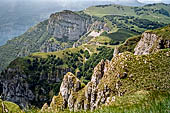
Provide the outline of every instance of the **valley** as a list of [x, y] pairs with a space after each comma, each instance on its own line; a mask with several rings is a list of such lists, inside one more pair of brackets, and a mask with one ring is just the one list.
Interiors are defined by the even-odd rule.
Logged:
[[170, 20], [170, 11], [169, 4], [158, 3], [138, 7], [134, 7], [118, 5], [99, 5], [91, 7], [81, 11], [75, 11], [65, 10], [51, 14], [49, 18], [32, 27], [22, 35], [10, 40], [4, 45], [0, 47], [0, 92], [2, 100], [0, 100], [0, 111], [13, 110], [12, 112], [24, 112], [33, 113], [41, 112], [43, 113], [50, 112], [54, 113], [85, 112], [107, 113], [112, 112], [137, 112], [141, 113], [146, 112], [169, 112], [170, 91], [169, 93], [170, 85], [169, 73], [170, 65]]

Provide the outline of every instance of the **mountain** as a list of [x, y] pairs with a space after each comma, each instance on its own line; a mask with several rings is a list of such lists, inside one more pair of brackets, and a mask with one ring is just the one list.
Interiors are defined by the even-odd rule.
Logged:
[[[60, 50], [71, 47], [76, 47], [88, 42], [95, 37], [102, 36], [106, 37], [110, 40], [108, 43], [116, 44], [123, 43], [126, 39], [130, 37], [141, 33], [149, 29], [154, 29], [165, 26], [169, 23], [169, 5], [165, 4], [154, 4], [152, 5], [148, 5], [141, 7], [134, 7], [115, 5], [107, 5], [91, 7], [85, 10], [77, 12], [68, 11], [68, 10], [52, 14], [50, 18], [32, 27], [26, 32], [22, 35], [11, 40], [10, 40], [4, 45], [0, 47], [0, 61], [1, 59], [0, 66], [0, 70], [4, 69], [11, 61], [18, 57], [26, 56], [32, 53], [37, 52], [51, 52]], [[126, 16], [123, 12], [127, 13]]]
[[[89, 27], [91, 22], [90, 17], [87, 16], [85, 17], [82, 16], [70, 11], [64, 11], [62, 12], [53, 14], [49, 19], [44, 21], [29, 29], [27, 32], [20, 36], [8, 41], [6, 45], [0, 47], [0, 50], [5, 52], [1, 52], [1, 61], [1, 70], [4, 64], [5, 66], [7, 62], [9, 62], [17, 57], [22, 56], [26, 56], [30, 54], [31, 53], [40, 51], [47, 52], [60, 50], [65, 48], [72, 47], [74, 40], [76, 40], [85, 33], [86, 33]], [[53, 42], [52, 38], [56, 39], [56, 42]], [[13, 54], [8, 54], [11, 53]]]
[[[73, 74], [69, 72], [64, 77], [60, 87], [60, 91], [58, 96], [54, 96], [49, 106], [46, 102], [40, 111], [45, 112], [59, 112], [65, 109], [69, 108], [70, 111], [87, 110], [93, 110], [97, 108], [99, 111], [103, 104], [105, 106], [110, 106], [110, 109], [116, 107], [118, 108], [115, 111], [122, 107], [125, 109], [128, 105], [133, 110], [132, 106], [136, 103], [139, 107], [139, 102], [141, 105], [141, 102], [145, 103], [149, 100], [144, 100], [144, 98], [151, 98], [155, 97], [155, 99], [150, 99], [153, 103], [151, 104], [156, 104], [156, 102], [160, 103], [164, 102], [168, 98], [169, 100], [169, 91], [170, 81], [169, 77], [170, 73], [169, 71], [170, 65], [169, 66], [170, 56], [170, 26], [168, 26], [163, 28], [152, 31], [147, 31], [140, 36], [140, 40], [136, 44], [134, 50], [134, 54], [130, 52], [126, 51], [122, 53], [115, 54], [111, 61], [107, 60], [102, 60], [94, 69], [92, 77], [90, 82], [88, 82], [86, 86], [81, 86], [82, 82]], [[145, 105], [148, 107], [141, 108], [146, 111], [148, 110], [152, 111], [152, 105]], [[126, 98], [126, 97], [130, 98], [130, 102], [126, 102], [120, 99]], [[163, 112], [169, 109], [166, 106], [163, 110]], [[134, 37], [131, 41], [139, 37]], [[159, 100], [159, 95], [163, 100]], [[127, 45], [128, 40], [124, 45]], [[142, 96], [137, 98], [137, 95]], [[153, 94], [160, 94], [156, 96]], [[168, 107], [168, 100], [166, 104]], [[116, 104], [121, 103], [120, 106]], [[165, 95], [162, 93], [166, 93]], [[159, 109], [157, 110], [161, 110], [163, 109]]]
[[[27, 106], [33, 105], [40, 108], [44, 103], [52, 101], [48, 110], [59, 110], [56, 108], [60, 107], [64, 108], [68, 106], [70, 110], [75, 109], [75, 110], [82, 109], [93, 109], [99, 106], [93, 106], [103, 104], [107, 101], [106, 97], [114, 98], [114, 96], [128, 96], [128, 94], [136, 94], [136, 92], [143, 90], [151, 93], [153, 90], [168, 91], [169, 87], [169, 58], [170, 38], [169, 34], [170, 30], [170, 25], [162, 28], [145, 32], [141, 35], [130, 38], [123, 44], [118, 46], [105, 44], [101, 36], [101, 40], [94, 38], [88, 43], [75, 48], [68, 48], [61, 51], [44, 53], [38, 52], [22, 58], [18, 58], [11, 62], [7, 69], [2, 71], [0, 79], [0, 92], [4, 100], [15, 102], [23, 108]], [[47, 104], [42, 107], [43, 112], [47, 110]], [[144, 97], [146, 95], [140, 94]], [[59, 95], [57, 97], [53, 95]]]
[[[81, 78], [84, 83], [86, 83], [90, 80], [92, 73], [94, 67], [99, 63], [101, 59], [111, 59], [113, 55], [113, 47], [100, 44], [101, 45], [96, 45], [92, 44], [87, 44], [80, 46], [76, 48], [68, 48], [61, 51], [44, 53], [34, 53], [29, 56], [18, 58], [11, 62], [7, 69], [2, 72], [1, 75], [0, 79], [2, 87], [0, 89], [4, 92], [2, 98], [5, 100], [11, 101], [16, 103], [22, 107], [23, 108], [27, 106], [34, 105], [38, 107], [41, 107], [46, 101], [50, 102], [53, 96], [58, 94], [59, 90], [63, 77], [67, 72], [71, 72], [76, 74], [79, 78]], [[8, 78], [9, 82], [3, 82], [7, 80]], [[3, 89], [6, 88], [6, 90]]]
[[55, 4], [51, 3], [39, 2], [41, 3], [35, 2], [28, 1], [30, 2], [22, 1], [4, 1], [2, 0], [0, 6], [0, 7], [2, 10], [0, 12], [0, 45], [4, 45], [8, 40], [18, 36], [22, 34], [27, 31], [30, 27], [48, 18], [51, 13], [58, 11], [63, 8], [60, 6], [55, 7], [57, 6]]
[[[96, 1], [76, 1], [72, 2], [56, 1], [43, 1], [28, 0], [30, 1], [22, 0], [1, 0], [0, 5], [1, 10], [0, 13], [0, 46], [5, 44], [8, 40], [23, 34], [25, 32], [31, 27], [49, 18], [50, 14], [56, 12], [57, 12], [68, 9], [67, 10], [79, 11], [91, 6], [95, 5], [104, 4], [109, 4], [112, 2], [102, 1], [104, 2]], [[76, 6], [77, 2], [79, 5], [79, 7]]]
[[[68, 112], [73, 111], [84, 112], [88, 111], [97, 112], [155, 112], [166, 112], [169, 110], [170, 92], [169, 66], [170, 58], [170, 33], [169, 16], [169, 5], [165, 4], [150, 4], [142, 7], [134, 7], [115, 5], [107, 5], [91, 7], [85, 10], [76, 12], [66, 10], [52, 14], [51, 14], [50, 18], [32, 27], [22, 35], [11, 40], [5, 45], [0, 47], [1, 54], [0, 52], [1, 67], [2, 71], [0, 75], [0, 93], [2, 100], [0, 100], [0, 111], [4, 111], [8, 110], [12, 112], [20, 112], [18, 105], [22, 108], [24, 112]], [[122, 14], [121, 11], [127, 9], [127, 15]], [[111, 9], [116, 13], [109, 15]], [[159, 15], [159, 20], [154, 16]], [[101, 10], [100, 16], [97, 16]], [[119, 16], [117, 12], [115, 12], [119, 10]], [[105, 11], [109, 13], [104, 13]]]

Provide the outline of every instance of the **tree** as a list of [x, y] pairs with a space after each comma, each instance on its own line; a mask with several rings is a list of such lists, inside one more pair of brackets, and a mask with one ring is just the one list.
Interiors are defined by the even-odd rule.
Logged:
[[90, 55], [88, 51], [89, 50], [85, 50], [84, 55], [87, 59], [91, 56]]
[[81, 49], [80, 52], [82, 54], [85, 52]]

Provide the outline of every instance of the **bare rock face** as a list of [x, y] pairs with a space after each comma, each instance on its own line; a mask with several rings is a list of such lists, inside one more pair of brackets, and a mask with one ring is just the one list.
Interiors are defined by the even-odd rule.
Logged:
[[[4, 100], [10, 101], [15, 103], [19, 105], [21, 108], [25, 108], [35, 104], [37, 106], [42, 106], [42, 104], [51, 100], [52, 99], [48, 96], [49, 94], [53, 89], [49, 88], [49, 87], [52, 83], [53, 85], [56, 84], [60, 83], [64, 76], [67, 72], [71, 72], [71, 69], [67, 68], [63, 69], [58, 69], [58, 72], [52, 75], [40, 74], [42, 75], [31, 74], [33, 73], [26, 74], [20, 70], [15, 68], [9, 68], [6, 70], [6, 74], [1, 76], [0, 79], [0, 88], [1, 98]], [[77, 83], [75, 87], [77, 87], [77, 88], [81, 85]], [[73, 83], [68, 86], [71, 87], [70, 85], [74, 85]], [[37, 76], [39, 77], [37, 77], [35, 81], [35, 78]], [[73, 90], [77, 91], [77, 89], [75, 89]], [[70, 77], [69, 81], [71, 79]], [[47, 85], [44, 85], [45, 84]]]
[[41, 110], [41, 111], [46, 112], [48, 111], [51, 112], [55, 109], [56, 112], [58, 110], [56, 110], [57, 108], [64, 109], [68, 107], [71, 110], [75, 109], [74, 108], [75, 100], [76, 100], [74, 96], [75, 94], [73, 93], [75, 93], [82, 89], [81, 85], [81, 81], [74, 75], [70, 72], [69, 72], [64, 76], [63, 81], [60, 87], [60, 91], [58, 96], [54, 96], [51, 103], [49, 107], [47, 106], [49, 105], [45, 104], [44, 105]]
[[61, 96], [63, 97], [63, 103], [66, 108], [69, 101], [69, 106], [72, 106], [72, 102], [70, 101], [72, 97], [72, 93], [75, 92], [79, 91], [81, 88], [81, 84], [80, 80], [77, 79], [73, 74], [69, 72], [70, 73], [68, 73], [65, 75], [62, 83], [60, 89]]
[[160, 37], [155, 34], [148, 32], [146, 32], [142, 34], [142, 38], [141, 39], [138, 43], [134, 50], [136, 52], [133, 54], [138, 55], [144, 55], [152, 53], [158, 51], [159, 49], [170, 48], [170, 40], [165, 40], [161, 37]]
[[47, 29], [49, 34], [54, 36], [55, 38], [69, 40], [78, 40], [80, 37], [81, 36], [88, 31], [90, 20], [88, 20], [75, 13], [71, 11], [65, 10], [65, 11], [55, 14], [51, 15]]
[[[104, 72], [105, 71], [107, 70], [107, 67], [105, 67], [105, 63], [106, 64], [110, 62], [108, 61], [106, 61], [107, 63], [103, 60], [95, 67], [94, 72], [94, 73], [90, 82], [82, 89], [80, 80], [79, 80], [71, 73], [67, 73], [64, 77], [63, 81], [60, 88], [60, 95], [62, 96], [63, 100], [63, 104], [62, 108], [66, 108], [68, 107], [72, 112], [72, 110], [77, 111], [75, 110], [83, 109], [87, 110], [89, 109], [93, 110], [93, 109], [97, 108], [101, 101], [99, 100], [102, 100], [103, 104], [106, 100], [105, 98], [106, 94], [105, 94], [108, 90], [107, 85], [104, 90], [104, 92], [101, 91], [100, 93], [98, 90], [98, 84], [99, 84], [101, 79], [103, 78]], [[52, 106], [51, 105], [48, 109], [52, 108]], [[44, 108], [43, 106], [42, 111]]]
[[29, 101], [33, 101], [35, 99], [35, 95], [33, 93], [29, 88], [28, 85], [29, 87], [28, 83], [22, 83], [21, 81], [17, 80], [16, 81], [14, 80], [12, 81], [7, 81], [3, 82], [3, 90], [2, 97], [6, 98], [5, 99], [5, 100], [13, 102], [21, 106], [22, 108], [27, 107], [28, 107], [29, 103]]
[[91, 81], [95, 86], [96, 88], [97, 86], [98, 85], [100, 80], [103, 76], [104, 72], [104, 67], [105, 69], [104, 65], [105, 67], [105, 63], [103, 59], [94, 69], [94, 73], [91, 79]]
[[[87, 34], [85, 34], [78, 40], [73, 44], [73, 47], [77, 47], [81, 45], [86, 43], [90, 44], [94, 44], [95, 43], [89, 42], [92, 38], [93, 38], [101, 35], [104, 31], [108, 32], [112, 29], [108, 27], [106, 23], [107, 22], [104, 22], [92, 20], [93, 23], [91, 24], [87, 32], [85, 33]], [[96, 32], [97, 31], [99, 32]]]
[[[138, 83], [141, 89], [152, 86], [152, 84], [150, 84], [150, 81], [146, 82], [147, 81], [140, 76], [142, 76], [140, 68], [145, 68], [144, 66], [149, 67], [151, 66], [151, 62], [155, 65], [158, 63], [159, 66], [162, 62], [167, 63], [167, 61], [163, 59], [166, 58], [169, 59], [169, 53], [170, 53], [167, 49], [167, 51], [161, 51], [157, 52], [156, 56], [159, 56], [160, 59], [153, 54], [149, 55], [145, 55], [145, 57], [141, 56], [137, 56], [132, 53], [128, 52], [122, 53], [115, 56], [113, 58], [111, 61], [106, 60], [106, 61], [102, 60], [94, 69], [94, 72], [92, 76], [91, 81], [83, 88], [79, 86], [80, 82], [73, 74], [69, 73], [65, 75], [63, 82], [60, 88], [60, 93], [57, 100], [63, 100], [55, 103], [60, 103], [61, 106], [59, 106], [52, 101], [50, 106], [50, 107], [47, 108], [53, 110], [60, 108], [58, 109], [69, 108], [71, 112], [72, 111], [85, 110], [90, 110], [92, 111], [97, 108], [100, 108], [101, 105], [106, 105], [106, 106], [115, 101], [117, 97], [125, 95], [139, 90], [139, 87], [136, 86], [137, 82]], [[158, 68], [160, 67], [154, 67], [155, 66], [151, 67], [155, 69], [148, 70], [150, 71], [148, 72], [152, 71], [158, 75], [158, 76], [154, 76], [154, 78], [154, 79], [159, 80], [162, 78], [160, 82], [155, 81], [155, 85], [154, 88], [158, 88], [156, 85], [158, 85], [163, 89], [168, 89], [169, 87], [169, 75], [165, 73], [164, 76], [159, 76], [160, 74], [158, 71], [154, 71]], [[148, 78], [153, 77], [153, 76], [148, 74]], [[166, 69], [167, 67], [165, 66], [160, 68], [162, 68]], [[160, 63], [155, 60], [161, 60]], [[141, 82], [145, 82], [145, 84], [140, 84]], [[55, 106], [56, 107], [52, 107], [51, 105]], [[167, 83], [167, 85], [163, 84]], [[168, 79], [163, 79], [166, 78]]]

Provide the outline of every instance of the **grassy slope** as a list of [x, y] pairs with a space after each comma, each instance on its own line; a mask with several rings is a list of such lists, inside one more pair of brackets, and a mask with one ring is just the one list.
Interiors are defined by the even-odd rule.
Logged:
[[143, 91], [139, 91], [133, 94], [121, 97], [118, 97], [115, 102], [111, 103], [110, 106], [102, 107], [103, 109], [97, 110], [93, 113], [145, 113], [152, 113], [150, 112], [157, 113], [166, 113], [170, 111], [170, 93], [166, 92], [153, 91], [151, 92]]
[[166, 26], [162, 28], [156, 29], [157, 30], [147, 31], [149, 32], [157, 34], [159, 37], [163, 37], [164, 40], [170, 40], [170, 25], [169, 25], [167, 26]]
[[[123, 54], [112, 59], [111, 64], [115, 69], [114, 70], [110, 70], [104, 75], [104, 79], [101, 80], [98, 87], [100, 91], [104, 86], [105, 85], [109, 86], [109, 88], [113, 94], [114, 96], [114, 92], [117, 92], [117, 89], [115, 89], [115, 85], [118, 80], [121, 85], [120, 85], [118, 90], [120, 91], [118, 92], [126, 92], [124, 96], [115, 96], [116, 99], [115, 101], [109, 104], [109, 106], [103, 106], [99, 109], [98, 109], [92, 112], [97, 113], [129, 113], [134, 112], [141, 113], [145, 112], [146, 113], [154, 112], [155, 113], [165, 113], [169, 112], [170, 104], [170, 94], [169, 90], [170, 82], [169, 75], [170, 75], [169, 71], [170, 65], [169, 66], [170, 58], [170, 49], [165, 49], [153, 54], [147, 55], [136, 56], [131, 53], [127, 52], [123, 53]], [[122, 76], [123, 72], [127, 72], [127, 77], [123, 78], [117, 78], [116, 72], [117, 73], [118, 72]], [[81, 91], [83, 92], [83, 90], [79, 91], [78, 94], [78, 100], [83, 98], [85, 97], [81, 97]], [[63, 111], [60, 112], [62, 113], [69, 113], [68, 109]], [[81, 111], [77, 113], [87, 112], [90, 113], [90, 111]]]
[[[169, 75], [170, 75], [169, 71], [170, 67], [169, 68], [170, 56], [170, 51], [169, 49], [165, 49], [153, 54], [147, 55], [136, 56], [131, 53], [127, 52], [122, 54], [121, 56], [116, 59], [112, 59], [111, 63], [115, 69], [116, 70], [111, 70], [107, 73], [105, 79], [101, 80], [100, 88], [102, 88], [103, 84], [108, 84], [108, 85], [111, 89], [111, 90], [115, 91], [114, 87], [117, 80], [115, 73], [119, 73], [121, 76], [125, 72], [127, 72], [128, 76], [127, 78], [122, 79], [118, 79], [122, 84], [121, 88], [118, 90], [123, 93], [126, 89], [126, 95], [122, 97], [116, 97], [116, 99], [115, 103], [113, 103], [108, 107], [103, 107], [103, 109], [98, 110], [94, 111], [98, 113], [107, 112], [105, 113], [113, 111], [116, 112], [140, 112], [138, 113], [145, 111], [146, 113], [149, 112], [154, 112], [156, 111], [161, 112], [165, 112], [169, 109], [170, 103], [169, 104], [170, 98], [169, 99], [170, 94], [168, 92], [170, 80], [169, 79]], [[97, 52], [96, 48], [94, 51], [95, 45], [91, 46], [87, 45], [84, 45], [77, 48], [73, 48], [67, 49], [63, 51], [50, 53], [35, 53], [30, 57], [38, 57], [47, 58], [48, 55], [57, 55], [62, 58], [64, 58], [63, 53], [70, 52], [77, 52], [84, 48], [88, 48], [92, 53]], [[140, 36], [136, 36], [129, 39], [122, 45], [120, 47], [122, 46], [121, 50], [122, 52], [127, 51], [131, 51], [132, 53], [136, 43], [140, 40]], [[166, 39], [169, 39], [169, 35], [167, 35], [169, 31], [169, 26], [160, 29], [158, 29], [151, 31], [147, 31], [150, 32], [154, 32]], [[167, 32], [160, 32], [161, 30]], [[102, 40], [104, 39], [100, 40], [98, 41], [104, 41]], [[66, 113], [69, 111], [65, 111]]]
[[149, 29], [153, 29], [152, 30], [157, 28], [162, 27], [170, 23], [170, 10], [169, 5], [163, 4], [154, 4], [152, 5], [148, 5], [141, 7], [133, 7], [116, 5], [96, 6], [90, 7], [84, 10], [85, 13], [90, 15], [92, 16], [96, 16], [100, 18], [100, 20], [106, 22], [106, 26], [110, 28], [111, 29], [107, 35], [106, 34], [107, 37], [112, 39], [115, 41], [119, 40], [120, 41], [124, 41], [128, 38], [139, 34]]
[[[125, 52], [120, 55], [113, 58], [111, 62], [111, 67], [114, 69], [110, 69], [107, 73], [105, 73], [103, 78], [100, 82], [98, 87], [101, 91], [105, 85], [109, 86], [109, 88], [113, 94], [114, 95], [116, 95], [116, 91], [117, 92], [125, 93], [125, 95], [121, 97], [116, 96], [116, 101], [112, 103], [107, 107], [104, 107], [95, 111], [96, 113], [100, 113], [121, 112], [126, 112], [130, 113], [133, 112], [137, 112], [141, 113], [144, 112], [148, 113], [153, 112], [164, 113], [169, 112], [170, 104], [170, 91], [169, 93], [170, 79], [169, 77], [170, 73], [169, 71], [170, 67], [169, 63], [170, 61], [170, 49], [164, 49], [154, 53], [153, 53], [149, 55], [144, 55], [136, 56], [129, 52]], [[133, 52], [133, 50], [137, 42], [140, 40], [140, 36], [139, 36], [128, 39], [123, 46], [126, 47], [121, 51], [129, 51]], [[169, 35], [166, 34], [168, 34], [169, 26], [159, 29], [153, 30], [152, 32], [156, 33], [164, 39], [169, 39]], [[81, 100], [85, 97], [81, 97], [81, 92], [83, 92], [83, 90], [82, 90], [78, 92], [78, 96], [75, 98], [80, 98], [77, 100]], [[122, 78], [118, 78], [117, 75], [122, 76], [124, 76], [124, 72], [128, 75]], [[115, 88], [116, 84], [116, 83], [121, 84], [118, 89]], [[160, 32], [161, 30], [165, 31], [167, 32]], [[131, 46], [128, 48], [129, 44]], [[69, 111], [65, 111], [66, 113]]]
[[[29, 47], [30, 51], [28, 52], [33, 52], [37, 51], [38, 47], [43, 43], [47, 34], [44, 32], [46, 28], [47, 22], [48, 21], [45, 21], [39, 24], [34, 27], [30, 28], [27, 32], [22, 35], [18, 37], [13, 39], [14, 40], [9, 40], [6, 45], [0, 46], [0, 59], [1, 61], [0, 66], [0, 70], [1, 70], [9, 64], [10, 62], [16, 58], [18, 53], [25, 50], [26, 52]], [[39, 42], [38, 43], [34, 43], [37, 42], [37, 41], [39, 40]], [[28, 53], [26, 54], [24, 55], [26, 55], [30, 54]], [[24, 48], [26, 49], [23, 49]]]
[[7, 109], [9, 113], [21, 113], [22, 112], [18, 105], [15, 104], [11, 102], [6, 101], [2, 101], [0, 98], [0, 112], [3, 113], [4, 112], [5, 113], [2, 109], [2, 104], [4, 104], [6, 109]]
[[[111, 107], [107, 107], [102, 110], [98, 110], [99, 112], [100, 113], [104, 112], [108, 113], [112, 111], [112, 110], [116, 112], [138, 112], [140, 113], [145, 112], [147, 113], [152, 112], [165, 113], [169, 111], [170, 105], [170, 94], [165, 92], [169, 92], [170, 81], [169, 77], [170, 73], [169, 74], [170, 64], [169, 66], [170, 58], [170, 51], [168, 48], [167, 50], [163, 50], [159, 52], [149, 55], [136, 56], [128, 53], [124, 53], [122, 56], [117, 59], [113, 59], [112, 62], [120, 75], [124, 72], [128, 72], [128, 76], [125, 78], [116, 80], [116, 78], [112, 77], [111, 76], [113, 72], [109, 71], [110, 75], [106, 75], [108, 79], [103, 79], [100, 86], [102, 89], [102, 84], [108, 84], [113, 91], [115, 91], [115, 88], [113, 87], [115, 82], [118, 81], [122, 84], [119, 89], [120, 93], [126, 91], [126, 95], [122, 97], [118, 97], [118, 99], [109, 106]], [[143, 94], [141, 95], [142, 97], [137, 98], [136, 92], [142, 91], [140, 90], [145, 90]], [[153, 92], [148, 97], [145, 93], [146, 91]], [[123, 69], [121, 64], [120, 63], [126, 66]], [[114, 62], [118, 62], [116, 63], [114, 65]], [[123, 58], [126, 57], [126, 59]]]
[[[94, 6], [86, 9], [85, 11], [84, 9], [84, 12], [90, 15], [101, 17], [108, 15], [118, 15], [127, 16], [125, 15], [129, 16], [133, 16], [145, 19], [148, 19], [152, 21], [154, 20], [155, 21], [159, 21], [165, 23], [163, 22], [168, 23], [170, 22], [170, 21], [167, 16], [160, 14], [154, 13], [150, 10], [154, 9], [156, 9], [154, 10], [163, 8], [169, 12], [170, 14], [170, 9], [169, 5], [163, 4], [158, 4], [154, 5], [141, 7], [134, 7], [124, 6], [114, 5], [103, 7], [98, 7]], [[143, 9], [139, 11], [140, 13], [142, 12], [145, 14], [139, 15], [138, 16], [136, 12], [135, 12], [135, 9]]]
[[[169, 18], [169, 17], [163, 14], [161, 14], [157, 12], [153, 12], [153, 10], [159, 10], [162, 8], [170, 13], [169, 9], [170, 11], [169, 5], [161, 4], [156, 4], [156, 5], [141, 7], [133, 7], [114, 5], [102, 7], [91, 7], [84, 10], [85, 13], [94, 16], [98, 16], [98, 17], [94, 17], [95, 19], [93, 20], [97, 20], [106, 22], [108, 27], [112, 29], [111, 30], [107, 36], [108, 37], [114, 40], [119, 40], [124, 41], [128, 38], [149, 29], [153, 29], [164, 26], [165, 24], [170, 23]], [[0, 70], [4, 69], [9, 63], [17, 57], [18, 53], [24, 53], [20, 55], [23, 56], [30, 54], [28, 53], [38, 52], [40, 48], [41, 45], [50, 38], [52, 37], [46, 32], [47, 20], [46, 21], [42, 22], [34, 27], [29, 29], [27, 32], [20, 36], [11, 40], [5, 45], [0, 47], [0, 52], [1, 50], [0, 57], [1, 62], [0, 65]], [[82, 13], [84, 12], [77, 12], [79, 13], [84, 17], [86, 18], [85, 14]], [[61, 46], [63, 46], [66, 44], [62, 44]], [[69, 45], [71, 43], [67, 44], [65, 45]], [[148, 20], [143, 20], [143, 19], [147, 19]], [[101, 18], [97, 18], [99, 17], [103, 17]], [[147, 22], [147, 25], [143, 25], [146, 24]], [[134, 11], [137, 10], [136, 12]]]
[[141, 38], [140, 34], [139, 36], [135, 36], [130, 38], [126, 40], [123, 44], [119, 45], [118, 49], [120, 53], [127, 51], [133, 52], [134, 54], [134, 49]]
[[95, 6], [87, 8], [88, 9], [84, 10], [84, 12], [90, 15], [101, 17], [108, 15], [114, 15], [112, 14], [119, 15], [125, 15], [134, 16], [135, 14], [135, 13], [131, 7], [127, 6], [123, 6], [123, 9], [125, 10], [120, 10], [117, 8], [122, 6], [114, 5], [110, 5], [112, 6], [100, 7], [95, 7]]
[[31, 57], [46, 58], [50, 55], [57, 55], [55, 56], [59, 57], [63, 59], [65, 56], [66, 58], [67, 53], [66, 55], [66, 52], [73, 53], [79, 52], [81, 49], [83, 50], [87, 49], [90, 50], [91, 53], [96, 53], [96, 51], [97, 53], [96, 48], [100, 46], [94, 45], [83, 45], [81, 46], [80, 46], [76, 48], [68, 48], [60, 51], [54, 52], [42, 53], [40, 52], [34, 53], [30, 55]]

